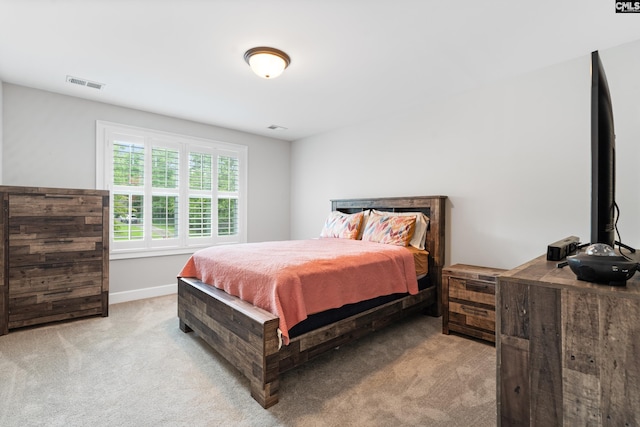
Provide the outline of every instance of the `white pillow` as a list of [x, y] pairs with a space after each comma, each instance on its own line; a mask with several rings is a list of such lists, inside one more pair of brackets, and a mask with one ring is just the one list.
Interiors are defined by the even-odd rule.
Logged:
[[[373, 210], [374, 213], [387, 215], [408, 216], [416, 216], [415, 230], [413, 236], [408, 244], [418, 249], [425, 250], [425, 246], [426, 236], [427, 231], [429, 222], [429, 217], [420, 212], [393, 212], [381, 211]], [[362, 227], [364, 230], [364, 222]]]
[[368, 221], [371, 210], [364, 210], [363, 213], [363, 217], [359, 232], [357, 238], [357, 240], [361, 240], [365, 228]]

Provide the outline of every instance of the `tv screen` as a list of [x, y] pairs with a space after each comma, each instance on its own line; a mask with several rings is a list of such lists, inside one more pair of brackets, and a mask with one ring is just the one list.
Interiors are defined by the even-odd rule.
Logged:
[[606, 76], [598, 51], [593, 51], [591, 57], [591, 146], [592, 168], [591, 209], [591, 243], [604, 243], [613, 247], [615, 242], [616, 205], [615, 200], [615, 139], [612, 104]]

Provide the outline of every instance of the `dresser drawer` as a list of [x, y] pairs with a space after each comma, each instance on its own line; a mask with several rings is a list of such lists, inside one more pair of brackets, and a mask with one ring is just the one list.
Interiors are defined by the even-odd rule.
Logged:
[[9, 320], [8, 325], [10, 329], [27, 326], [94, 315], [103, 313], [103, 296], [97, 288], [75, 288], [55, 293], [44, 293], [27, 297], [9, 298]]
[[73, 237], [24, 238], [22, 235], [16, 236], [11, 235], [9, 239], [9, 246], [8, 250], [9, 262], [12, 267], [35, 266], [39, 265], [48, 266], [61, 263], [72, 263], [79, 259], [85, 261], [102, 258], [103, 248], [102, 237]]
[[86, 287], [101, 286], [103, 278], [102, 263], [101, 259], [93, 262], [82, 261], [71, 264], [63, 264], [55, 266], [40, 266], [21, 268], [11, 266], [9, 269], [9, 294], [10, 298], [38, 293], [53, 293], [73, 287]]
[[63, 216], [51, 217], [33, 216], [29, 217], [25, 216], [12, 217], [9, 221], [9, 236], [15, 238], [20, 238], [24, 239], [33, 238], [49, 239], [73, 236], [78, 237], [101, 237], [103, 234], [103, 223], [96, 223], [97, 217], [91, 216]]
[[58, 216], [68, 216], [83, 217], [90, 216], [102, 218], [103, 212], [103, 200], [101, 196], [84, 195], [80, 196], [60, 194], [11, 194], [9, 197], [9, 219], [20, 217], [37, 217], [54, 218]]
[[9, 268], [9, 327], [13, 328], [101, 313], [102, 308], [103, 278], [102, 265], [101, 261], [94, 261], [48, 267]]

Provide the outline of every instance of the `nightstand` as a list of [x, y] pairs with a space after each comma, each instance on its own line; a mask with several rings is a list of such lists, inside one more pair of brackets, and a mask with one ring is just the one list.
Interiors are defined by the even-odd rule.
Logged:
[[443, 308], [443, 333], [448, 335], [451, 331], [466, 335], [495, 343], [495, 288], [498, 276], [508, 270], [461, 264], [457, 264], [443, 269], [442, 278]]

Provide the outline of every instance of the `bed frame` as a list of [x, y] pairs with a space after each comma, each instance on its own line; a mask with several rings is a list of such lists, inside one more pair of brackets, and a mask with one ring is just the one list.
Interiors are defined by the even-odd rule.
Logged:
[[326, 351], [354, 340], [409, 315], [426, 309], [430, 315], [440, 316], [442, 312], [441, 277], [445, 254], [445, 206], [446, 196], [426, 196], [422, 197], [409, 197], [332, 200], [332, 209], [348, 213], [371, 209], [401, 212], [408, 211], [424, 213], [431, 218], [425, 246], [429, 253], [429, 276], [433, 285], [421, 291], [416, 295], [409, 295], [290, 339], [290, 345], [280, 347], [278, 333], [279, 317], [193, 278], [178, 278], [178, 313], [180, 329], [185, 332], [194, 331], [215, 350], [245, 375], [251, 383], [251, 396], [266, 409], [278, 402], [279, 375]]

